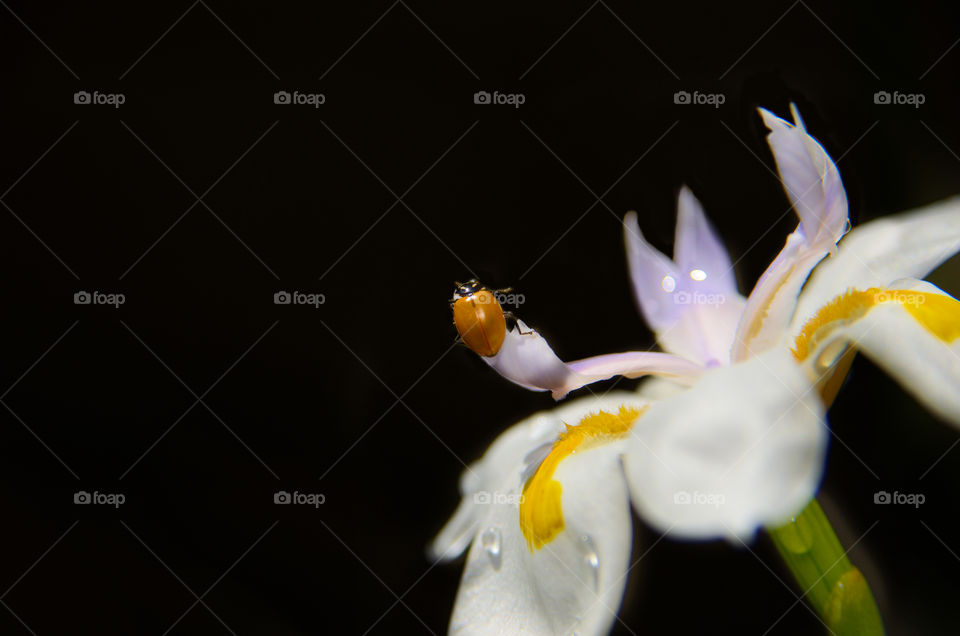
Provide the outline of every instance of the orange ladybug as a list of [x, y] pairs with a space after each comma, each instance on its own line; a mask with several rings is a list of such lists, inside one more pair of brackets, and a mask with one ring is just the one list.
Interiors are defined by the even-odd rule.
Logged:
[[473, 278], [466, 283], [457, 283], [453, 297], [450, 302], [453, 312], [455, 326], [463, 343], [477, 354], [487, 357], [496, 355], [503, 344], [506, 334], [506, 325], [505, 314], [495, 293]]

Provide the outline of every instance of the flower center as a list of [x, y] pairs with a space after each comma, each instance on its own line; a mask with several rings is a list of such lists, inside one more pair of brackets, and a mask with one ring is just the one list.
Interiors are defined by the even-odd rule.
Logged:
[[548, 455], [524, 485], [523, 498], [519, 507], [519, 524], [531, 552], [552, 541], [565, 527], [562, 506], [562, 485], [553, 476], [560, 462], [568, 456], [597, 445], [625, 437], [638, 418], [648, 407], [641, 408], [621, 406], [617, 414], [602, 412], [586, 415], [578, 426], [567, 425], [566, 431], [559, 436]]
[[805, 324], [795, 340], [793, 354], [798, 361], [803, 361], [817, 348], [816, 344], [836, 328], [860, 318], [875, 306], [886, 303], [895, 303], [900, 305], [918, 321], [925, 329], [944, 342], [949, 343], [960, 337], [960, 302], [949, 296], [933, 293], [908, 290], [885, 290], [874, 287], [863, 291], [851, 289], [836, 297], [818, 310]]

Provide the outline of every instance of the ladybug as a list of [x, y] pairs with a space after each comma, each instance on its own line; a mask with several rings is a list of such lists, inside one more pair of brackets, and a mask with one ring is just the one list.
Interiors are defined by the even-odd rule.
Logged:
[[453, 311], [454, 323], [461, 341], [470, 349], [481, 356], [490, 357], [496, 355], [503, 344], [506, 334], [506, 317], [509, 313], [505, 314], [496, 295], [510, 289], [493, 291], [484, 286], [475, 278], [465, 283], [455, 283], [456, 287], [453, 297], [450, 302]]

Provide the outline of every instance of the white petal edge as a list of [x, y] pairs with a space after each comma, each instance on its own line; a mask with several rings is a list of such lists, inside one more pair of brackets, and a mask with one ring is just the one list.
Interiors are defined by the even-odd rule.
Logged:
[[921, 279], [960, 250], [960, 197], [955, 197], [904, 213], [879, 218], [857, 226], [840, 241], [838, 252], [824, 259], [814, 270], [802, 291], [792, 323], [792, 332], [797, 333], [807, 319], [816, 313], [819, 308], [849, 288], [866, 289], [885, 286], [892, 280], [903, 278]]
[[564, 424], [577, 424], [586, 414], [602, 410], [616, 412], [621, 404], [649, 403], [632, 392], [616, 391], [600, 396], [587, 396], [567, 402], [551, 410], [538, 412], [511, 426], [494, 440], [480, 459], [472, 463], [461, 473], [460, 484], [461, 500], [455, 512], [428, 547], [428, 553], [432, 560], [451, 560], [460, 555], [474, 539], [480, 522], [490, 513], [490, 506], [481, 502], [485, 497], [478, 500], [475, 495], [487, 493], [492, 501], [499, 494], [496, 490], [504, 479], [520, 479], [527, 465], [526, 458], [529, 453], [545, 444], [552, 443], [565, 428]]
[[810, 376], [785, 349], [776, 348], [740, 364], [711, 370], [692, 388], [675, 397], [654, 404], [632, 429], [624, 462], [634, 504], [644, 520], [673, 537], [703, 540], [721, 538], [749, 541], [760, 526], [783, 523], [810, 502], [820, 484], [827, 442], [823, 408]]

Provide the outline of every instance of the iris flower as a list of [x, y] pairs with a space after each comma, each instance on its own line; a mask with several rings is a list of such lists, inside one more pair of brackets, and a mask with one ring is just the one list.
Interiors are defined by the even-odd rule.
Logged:
[[960, 249], [960, 200], [953, 199], [900, 215], [871, 221], [850, 231], [846, 196], [837, 167], [791, 106], [794, 123], [759, 109], [784, 188], [800, 222], [746, 299], [738, 292], [730, 258], [694, 195], [684, 187], [680, 193], [673, 260], [646, 242], [632, 212], [623, 221], [633, 290], [642, 314], [664, 352], [625, 352], [564, 363], [543, 337], [518, 320], [497, 355], [483, 359], [502, 376], [528, 389], [550, 391], [556, 399], [602, 378], [649, 376], [637, 392], [613, 392], [581, 398], [535, 415], [507, 429], [462, 476], [460, 506], [430, 546], [435, 558], [451, 559], [469, 549], [450, 624], [451, 634], [597, 634], [609, 632], [622, 598], [629, 569], [632, 538], [631, 503], [644, 520], [669, 537], [750, 541], [760, 527], [784, 524], [812, 500], [821, 480], [829, 434], [824, 415], [857, 350], [864, 353], [935, 414], [960, 427], [960, 301], [921, 279]]

